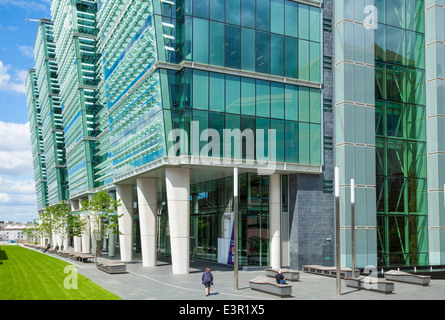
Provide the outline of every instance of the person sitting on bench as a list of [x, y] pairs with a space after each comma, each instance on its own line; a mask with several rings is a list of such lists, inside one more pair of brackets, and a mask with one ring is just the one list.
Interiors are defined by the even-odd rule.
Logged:
[[282, 270], [280, 269], [278, 273], [277, 273], [275, 277], [276, 279], [277, 284], [287, 284], [286, 280], [285, 279], [283, 273], [282, 275]]

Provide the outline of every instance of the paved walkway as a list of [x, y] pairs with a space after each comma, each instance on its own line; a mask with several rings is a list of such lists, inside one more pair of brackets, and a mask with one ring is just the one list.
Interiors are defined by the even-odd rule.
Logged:
[[[445, 280], [432, 280], [429, 287], [400, 283], [395, 283], [395, 289], [393, 294], [386, 295], [382, 293], [356, 289], [345, 286], [342, 280], [341, 296], [336, 295], [336, 278], [306, 273], [301, 273], [299, 282], [293, 282], [293, 292], [291, 297], [283, 298], [249, 289], [249, 280], [264, 275], [264, 271], [248, 271], [240, 270], [238, 280], [238, 290], [234, 289], [235, 282], [233, 268], [224, 265], [214, 264], [207, 264], [200, 262], [191, 262], [190, 273], [186, 275], [172, 275], [171, 266], [168, 262], [159, 262], [157, 267], [143, 267], [140, 259], [136, 259], [133, 263], [127, 264], [127, 274], [109, 274], [97, 269], [93, 263], [83, 263], [53, 255], [58, 258], [63, 259], [77, 266], [78, 272], [94, 282], [125, 300], [204, 300], [208, 301], [227, 300], [343, 300], [445, 300]], [[206, 267], [210, 267], [214, 276], [214, 285], [211, 290], [211, 295], [207, 297], [201, 281], [202, 273]]]

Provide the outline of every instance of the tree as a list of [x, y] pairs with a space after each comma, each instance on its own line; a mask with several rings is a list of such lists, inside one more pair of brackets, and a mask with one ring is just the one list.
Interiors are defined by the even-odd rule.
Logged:
[[38, 238], [39, 240], [40, 232], [40, 231], [38, 223], [34, 220], [32, 225], [26, 226], [23, 230], [24, 235], [25, 235], [29, 242], [30, 243], [34, 242], [35, 243]]
[[100, 190], [91, 199], [82, 202], [82, 210], [90, 212], [91, 233], [91, 237], [95, 243], [96, 248], [95, 253], [95, 263], [97, 263], [97, 259], [101, 252], [101, 246], [102, 238], [108, 235], [109, 232], [119, 233], [118, 226], [118, 221], [117, 208], [121, 205], [119, 200], [113, 199], [105, 190]]
[[45, 213], [45, 221], [49, 225], [45, 227], [49, 230], [50, 235], [53, 232], [59, 236], [60, 236], [62, 243], [60, 244], [62, 250], [64, 241], [71, 237], [77, 236], [81, 236], [85, 230], [86, 222], [81, 219], [80, 215], [75, 213], [71, 212], [71, 207], [69, 203], [63, 201], [52, 206], [48, 206]]

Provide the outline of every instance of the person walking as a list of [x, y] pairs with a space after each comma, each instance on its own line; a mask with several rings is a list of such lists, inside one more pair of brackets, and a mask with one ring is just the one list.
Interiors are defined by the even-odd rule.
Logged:
[[206, 297], [210, 295], [210, 289], [212, 284], [213, 286], [213, 275], [211, 272], [210, 268], [206, 268], [206, 269], [202, 276], [202, 284], [204, 284], [206, 293]]

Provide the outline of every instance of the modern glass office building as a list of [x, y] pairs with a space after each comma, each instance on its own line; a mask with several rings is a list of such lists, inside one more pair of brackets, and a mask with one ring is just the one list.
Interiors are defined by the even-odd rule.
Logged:
[[[102, 187], [121, 200], [120, 236], [107, 242], [111, 253], [117, 246], [122, 261], [130, 261], [141, 252], [144, 266], [155, 266], [158, 258], [171, 258], [173, 273], [187, 273], [190, 258], [233, 264], [233, 231], [235, 223], [239, 230], [239, 260], [241, 266], [288, 266], [299, 269], [304, 264], [334, 265], [334, 166], [340, 169], [341, 211], [341, 265], [351, 265], [350, 185], [353, 178], [356, 184], [356, 258], [359, 267], [424, 266], [443, 263], [443, 214], [441, 168], [441, 122], [440, 93], [442, 74], [441, 36], [444, 4], [431, 1], [389, 0], [368, 1], [244, 0], [167, 0], [133, 1], [117, 0], [85, 1], [52, 0], [52, 10], [65, 142], [69, 198], [75, 211], [80, 211], [79, 202]], [[238, 169], [239, 221], [234, 221], [234, 170]], [[74, 241], [76, 250], [89, 252], [89, 242]], [[28, 108], [33, 111], [30, 88]]]

